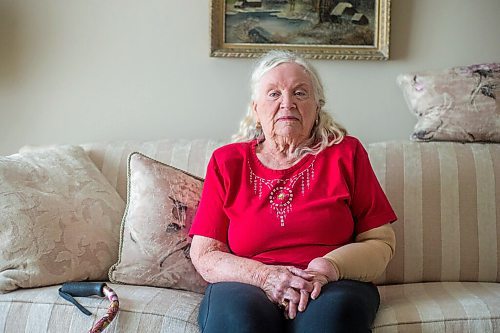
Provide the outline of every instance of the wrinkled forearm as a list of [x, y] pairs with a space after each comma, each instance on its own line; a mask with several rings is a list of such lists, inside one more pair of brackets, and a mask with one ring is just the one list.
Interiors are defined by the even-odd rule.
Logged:
[[252, 259], [243, 258], [230, 253], [226, 245], [218, 241], [200, 236], [195, 236], [191, 245], [191, 259], [195, 267], [202, 277], [209, 283], [224, 282], [238, 282], [250, 284], [261, 288], [268, 274], [267, 266]]
[[368, 282], [374, 281], [379, 276], [383, 273], [394, 254], [395, 244], [395, 236], [391, 226], [387, 224], [362, 233], [357, 236], [354, 243], [348, 244], [332, 251], [324, 256], [334, 267], [337, 270], [339, 279], [351, 279]]

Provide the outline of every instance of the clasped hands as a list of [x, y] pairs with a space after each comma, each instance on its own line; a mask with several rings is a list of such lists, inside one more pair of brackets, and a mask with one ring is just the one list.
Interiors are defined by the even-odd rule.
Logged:
[[319, 296], [322, 288], [326, 283], [338, 280], [338, 273], [332, 264], [326, 259], [320, 257], [314, 259], [309, 263], [308, 267], [304, 270], [291, 266], [265, 266], [263, 277], [262, 288], [270, 300], [278, 305], [282, 308], [287, 319], [295, 319], [297, 311], [301, 312], [305, 311], [310, 298], [314, 300]]

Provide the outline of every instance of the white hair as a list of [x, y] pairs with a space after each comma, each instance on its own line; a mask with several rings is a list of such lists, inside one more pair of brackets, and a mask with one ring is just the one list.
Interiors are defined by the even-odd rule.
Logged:
[[251, 94], [251, 99], [245, 117], [241, 120], [239, 131], [232, 138], [234, 142], [242, 142], [256, 139], [260, 141], [264, 139], [264, 135], [262, 131], [261, 127], [257, 127], [253, 115], [252, 102], [257, 99], [258, 90], [261, 79], [267, 72], [281, 64], [286, 63], [295, 63], [302, 66], [311, 79], [313, 87], [314, 98], [319, 108], [317, 118], [311, 132], [311, 136], [297, 148], [295, 155], [300, 156], [308, 153], [317, 154], [326, 148], [342, 141], [347, 132], [344, 127], [337, 123], [330, 114], [323, 110], [325, 102], [324, 90], [318, 74], [314, 68], [307, 61], [296, 54], [289, 51], [277, 50], [273, 50], [262, 56], [256, 64], [252, 73], [250, 82]]

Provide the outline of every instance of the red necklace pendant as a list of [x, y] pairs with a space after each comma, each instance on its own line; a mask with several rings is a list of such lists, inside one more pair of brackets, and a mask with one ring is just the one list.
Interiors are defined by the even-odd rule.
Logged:
[[278, 186], [273, 189], [269, 195], [269, 199], [271, 206], [277, 213], [279, 217], [281, 226], [284, 226], [284, 221], [287, 213], [291, 212], [291, 206], [293, 198], [293, 194], [292, 189], [286, 186]]
[[254, 194], [257, 195], [259, 199], [263, 199], [265, 190], [266, 187], [270, 190], [268, 197], [271, 210], [275, 212], [276, 216], [280, 222], [280, 226], [284, 227], [287, 215], [292, 211], [292, 204], [294, 197], [293, 189], [298, 182], [299, 184], [299, 191], [304, 196], [307, 190], [309, 190], [311, 184], [310, 182], [314, 177], [314, 167], [315, 157], [310, 165], [305, 169], [299, 173], [289, 178], [283, 179], [268, 179], [258, 176], [252, 169], [249, 162], [249, 171], [250, 169], [249, 181], [253, 188]]

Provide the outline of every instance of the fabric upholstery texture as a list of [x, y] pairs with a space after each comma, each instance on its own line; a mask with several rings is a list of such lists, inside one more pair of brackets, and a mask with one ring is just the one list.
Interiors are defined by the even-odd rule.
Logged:
[[193, 140], [175, 139], [169, 140], [146, 141], [132, 141], [116, 142], [94, 143], [83, 144], [82, 146], [98, 168], [108, 180], [116, 189], [122, 198], [126, 201], [127, 191], [127, 164], [128, 156], [134, 151], [140, 152], [150, 157], [199, 177], [204, 177], [207, 165], [213, 151], [227, 142], [220, 140], [205, 140], [199, 139]]
[[[78, 297], [77, 300], [93, 314], [89, 317], [82, 313], [72, 304], [62, 298], [58, 294], [59, 285], [41, 288], [18, 290], [16, 292], [0, 295], [0, 332], [13, 333], [17, 332], [38, 333], [59, 333], [63, 332], [74, 333], [88, 332], [94, 323], [106, 314], [109, 300], [99, 297]], [[195, 333], [199, 332], [197, 322], [198, 308], [202, 298], [201, 294], [171, 289], [124, 285], [120, 285], [107, 283], [119, 295], [120, 309], [117, 315], [105, 332]]]
[[409, 108], [416, 116], [418, 120], [411, 138], [418, 141], [440, 140], [470, 142], [482, 141], [489, 142], [500, 142], [500, 63], [494, 63], [457, 67], [436, 71], [424, 71], [398, 75], [398, 81]]
[[27, 288], [61, 283], [67, 281], [93, 279], [105, 279], [107, 271], [117, 258], [119, 227], [124, 206], [124, 202], [113, 188], [97, 169], [81, 147], [68, 146], [0, 157], [0, 293], [11, 291], [18, 288]]
[[[381, 297], [381, 305], [373, 326], [373, 333], [408, 332], [497, 332], [500, 328], [500, 283], [444, 282], [442, 283], [422, 283], [398, 285], [379, 286]], [[4, 332], [57, 333], [61, 332], [78, 333], [88, 331], [92, 324], [105, 314], [109, 301], [104, 298], [94, 297], [81, 297], [77, 300], [93, 314], [89, 317], [84, 315], [74, 306], [57, 295], [58, 285], [33, 289], [19, 290], [13, 293], [0, 295], [0, 331]], [[118, 294], [120, 301], [120, 311], [106, 331], [110, 332], [198, 333], [197, 317], [202, 294], [171, 289], [124, 285], [108, 284]]]
[[189, 252], [191, 240], [188, 233], [199, 203], [203, 184], [202, 179], [148, 157], [140, 153], [135, 153], [130, 154], [127, 167], [128, 171], [128, 193], [126, 210], [123, 218], [121, 231], [119, 259], [117, 263], [110, 268], [109, 275], [110, 281], [114, 282], [182, 289], [202, 293], [206, 287], [206, 283], [194, 268], [189, 256]]
[[381, 284], [441, 281], [469, 281], [500, 282], [500, 276], [500, 158], [500, 144], [464, 144], [453, 142], [386, 142], [369, 145], [368, 152], [375, 172], [391, 203], [399, 219], [393, 226], [397, 240], [395, 255], [384, 274], [377, 282]]
[[[493, 283], [499, 280], [500, 260], [499, 227], [500, 207], [500, 144], [463, 144], [454, 142], [385, 142], [366, 145], [375, 172], [399, 218], [393, 225], [397, 236], [396, 254], [380, 281], [381, 306], [373, 326], [373, 333], [404, 332], [500, 332], [500, 283]], [[33, 289], [24, 289], [0, 295], [0, 332], [84, 332], [105, 313], [109, 302], [103, 298], [79, 298], [82, 304], [90, 309], [93, 315], [89, 318], [57, 295], [57, 286]], [[201, 294], [172, 289], [110, 284], [120, 297], [121, 311], [109, 328], [109, 332], [199, 332], [196, 321]], [[197, 140], [162, 140], [153, 142], [99, 143], [83, 145], [86, 151], [111, 184], [126, 198], [126, 170], [127, 156], [134, 151], [140, 151], [154, 158], [196, 175], [203, 177], [211, 152], [224, 142]]]
[[402, 333], [427, 332], [443, 332], [447, 333], [462, 332], [498, 332], [500, 328], [500, 284], [496, 283], [452, 282], [436, 282], [434, 283], [422, 283], [379, 286], [379, 291], [381, 295], [381, 304], [373, 326], [373, 333], [397, 332]]

